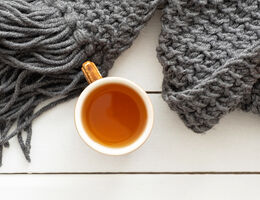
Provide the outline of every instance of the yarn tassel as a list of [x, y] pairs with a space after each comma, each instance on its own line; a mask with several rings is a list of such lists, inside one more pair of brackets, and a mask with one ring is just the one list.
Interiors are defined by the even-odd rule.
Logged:
[[[54, 7], [50, 7], [37, 0], [2, 0], [0, 6], [0, 131], [1, 135], [0, 142], [0, 165], [2, 161], [3, 146], [8, 147], [9, 145], [8, 140], [16, 135], [26, 160], [30, 161], [30, 155], [32, 128], [32, 122], [37, 116], [58, 104], [63, 102], [78, 95], [86, 85], [83, 77], [78, 70], [72, 70], [84, 60], [86, 56], [73, 37], [73, 32], [70, 28], [61, 11]], [[42, 101], [55, 97], [54, 101], [41, 109], [37, 112], [33, 112]], [[9, 134], [11, 128], [17, 122], [16, 128]], [[59, 73], [58, 77], [52, 74]]]
[[[26, 159], [30, 162], [30, 146], [32, 130], [31, 131], [32, 122], [37, 116], [60, 103], [61, 103], [78, 95], [86, 85], [81, 73], [79, 72], [74, 77], [67, 76], [67, 80], [62, 76], [58, 78], [49, 77], [45, 75], [41, 75], [30, 72], [26, 70], [23, 70], [18, 73], [15, 73], [7, 80], [8, 72], [0, 78], [1, 83], [0, 88], [2, 88], [0, 95], [0, 118], [1, 124], [0, 129], [1, 133], [0, 148], [0, 154], [1, 154], [3, 145], [8, 146], [8, 140], [17, 135], [19, 143]], [[34, 111], [41, 102], [55, 97], [54, 101], [34, 113]], [[15, 123], [17, 120], [17, 127], [12, 133], [8, 134], [11, 128]], [[11, 87], [6, 87], [5, 82], [12, 82]], [[27, 135], [24, 142], [22, 135]]]
[[15, 0], [11, 1], [7, 0], [2, 1], [0, 7], [0, 62], [13, 67], [18, 66], [21, 68], [44, 74], [71, 70], [75, 65], [82, 61], [85, 56], [84, 51], [78, 47], [81, 45], [75, 41], [72, 30], [70, 27], [70, 20], [66, 21], [60, 9], [48, 6], [37, 0]]
[[[102, 13], [94, 13], [102, 16], [102, 20], [105, 20], [102, 28], [95, 24], [96, 19], [91, 14], [87, 14], [91, 21], [79, 19], [84, 14], [75, 12], [81, 2], [70, 1], [66, 2], [51, 0], [1, 0], [0, 7], [0, 135], [0, 161], [2, 157], [3, 146], [7, 147], [10, 139], [16, 136], [26, 159], [30, 162], [31, 132], [32, 121], [41, 114], [59, 104], [79, 95], [81, 91], [85, 88], [87, 84], [80, 70], [80, 65], [87, 59], [91, 60], [96, 63], [103, 77], [106, 76], [114, 61], [122, 51], [129, 47], [143, 26], [145, 22], [149, 20], [159, 3], [159, 0], [135, 3], [136, 13], [132, 13], [128, 20], [122, 20], [120, 13], [114, 15], [115, 21], [106, 21]], [[128, 7], [133, 4], [126, 2], [121, 6], [130, 14], [133, 10]], [[49, 99], [54, 100], [49, 104], [39, 109], [39, 104]], [[113, 10], [106, 6], [107, 2], [102, 2], [104, 9], [113, 12]], [[99, 7], [99, 3], [92, 1], [93, 5]], [[116, 1], [112, 3], [119, 5]], [[149, 9], [145, 10], [146, 5]], [[82, 7], [84, 11], [85, 6]]]

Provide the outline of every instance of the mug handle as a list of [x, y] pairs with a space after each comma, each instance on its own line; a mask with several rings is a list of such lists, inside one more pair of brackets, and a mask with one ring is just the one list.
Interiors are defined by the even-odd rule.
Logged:
[[81, 69], [85, 77], [89, 84], [90, 84], [95, 81], [100, 79], [103, 78], [100, 73], [98, 69], [94, 63], [90, 61], [87, 61], [82, 64], [82, 68]]

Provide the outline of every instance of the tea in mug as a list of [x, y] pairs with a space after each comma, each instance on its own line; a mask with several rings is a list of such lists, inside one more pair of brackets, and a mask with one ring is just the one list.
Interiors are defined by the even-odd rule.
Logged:
[[85, 130], [92, 139], [98, 143], [105, 146], [112, 147], [123, 147], [128, 145], [134, 142], [142, 133], [145, 127], [147, 119], [147, 112], [145, 104], [140, 96], [137, 92], [126, 85], [121, 84], [117, 83], [112, 83], [100, 86], [90, 93], [88, 97], [85, 100], [82, 111], [82, 123]]

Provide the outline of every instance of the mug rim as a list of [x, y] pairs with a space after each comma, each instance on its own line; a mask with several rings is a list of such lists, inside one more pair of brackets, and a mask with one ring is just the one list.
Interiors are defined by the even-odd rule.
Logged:
[[[144, 144], [147, 139], [149, 138], [151, 131], [153, 127], [154, 119], [154, 113], [152, 104], [150, 99], [148, 95], [140, 86], [133, 82], [127, 79], [119, 77], [106, 77], [95, 81], [87, 86], [81, 93], [76, 103], [75, 108], [74, 117], [74, 121], [77, 131], [79, 135], [86, 144], [93, 149], [101, 153], [108, 155], [123, 155], [134, 151]], [[128, 145], [121, 147], [111, 147], [105, 146], [97, 142], [92, 139], [84, 128], [81, 119], [81, 112], [84, 101], [92, 91], [93, 91], [99, 86], [108, 84], [111, 83], [115, 83], [122, 84], [129, 87], [135, 91], [142, 99], [146, 108], [147, 114], [147, 118], [146, 123], [144, 129], [140, 135], [135, 141]]]

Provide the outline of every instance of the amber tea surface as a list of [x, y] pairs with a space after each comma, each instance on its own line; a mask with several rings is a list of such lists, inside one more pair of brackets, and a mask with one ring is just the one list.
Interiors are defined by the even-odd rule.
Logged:
[[112, 83], [110, 84], [102, 85], [95, 89], [85, 100], [82, 111], [82, 121], [84, 129], [93, 140], [105, 146], [112, 147], [121, 147], [126, 146], [134, 142], [140, 135], [144, 129], [146, 124], [147, 116], [147, 111], [144, 103], [142, 99], [136, 91], [125, 85]]

